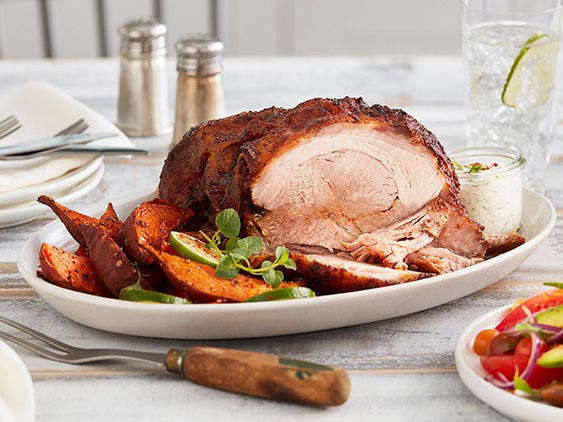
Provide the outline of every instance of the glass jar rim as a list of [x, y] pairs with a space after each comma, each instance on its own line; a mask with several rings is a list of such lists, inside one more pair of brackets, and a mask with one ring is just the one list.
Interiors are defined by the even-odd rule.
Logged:
[[466, 173], [455, 170], [459, 180], [475, 182], [486, 181], [491, 178], [516, 173], [522, 171], [525, 165], [526, 160], [516, 148], [492, 147], [470, 147], [453, 151], [450, 155], [452, 162], [458, 159], [475, 157], [475, 162], [479, 162], [479, 157], [487, 157], [492, 158], [496, 157], [511, 161], [506, 165], [501, 165], [484, 171], [473, 173]]
[[563, 6], [560, 1], [557, 6], [548, 7], [543, 9], [526, 11], [499, 11], [491, 10], [486, 8], [472, 7], [469, 6], [469, 0], [459, 0], [463, 10], [467, 11], [478, 12], [491, 15], [498, 15], [521, 16], [538, 15], [547, 14], [562, 10]]

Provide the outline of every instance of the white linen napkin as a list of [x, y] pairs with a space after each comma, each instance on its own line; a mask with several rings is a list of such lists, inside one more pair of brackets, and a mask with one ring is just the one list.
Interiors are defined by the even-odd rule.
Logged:
[[[108, 120], [54, 86], [38, 82], [30, 82], [0, 95], [0, 121], [12, 114], [16, 116], [22, 127], [6, 137], [0, 140], [0, 146], [14, 145], [23, 142], [52, 136], [81, 118], [85, 119], [89, 126], [85, 133], [111, 132], [119, 135], [115, 137], [93, 141], [88, 145], [120, 147], [129, 147], [134, 146], [125, 135]], [[14, 190], [42, 183], [60, 176], [91, 161], [95, 155], [82, 153], [38, 157], [26, 160], [0, 161], [0, 193]]]

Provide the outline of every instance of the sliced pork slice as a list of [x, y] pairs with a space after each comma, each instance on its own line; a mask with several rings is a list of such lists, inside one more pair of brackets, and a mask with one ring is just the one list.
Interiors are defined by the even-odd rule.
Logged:
[[525, 238], [516, 232], [510, 232], [502, 234], [495, 235], [489, 234], [485, 234], [485, 240], [487, 241], [488, 247], [486, 254], [488, 256], [495, 256], [513, 249], [525, 243]]
[[409, 254], [420, 249], [433, 241], [438, 235], [448, 220], [449, 212], [447, 204], [440, 198], [436, 198], [429, 205], [413, 215], [389, 227], [360, 235], [353, 243], [342, 243], [346, 249], [351, 252], [352, 257], [357, 260], [383, 264], [388, 267], [406, 270], [408, 265], [402, 260]]
[[359, 262], [332, 255], [323, 255], [313, 254], [309, 255], [297, 254], [290, 255], [296, 263], [299, 274], [307, 280], [307, 285], [319, 294], [348, 292], [404, 283], [427, 277], [428, 275], [420, 272], [394, 269]]
[[415, 270], [428, 273], [443, 274], [467, 267], [477, 263], [483, 261], [483, 258], [471, 258], [455, 254], [447, 248], [441, 248], [427, 247], [419, 250], [408, 255], [405, 260], [407, 263], [409, 268]]

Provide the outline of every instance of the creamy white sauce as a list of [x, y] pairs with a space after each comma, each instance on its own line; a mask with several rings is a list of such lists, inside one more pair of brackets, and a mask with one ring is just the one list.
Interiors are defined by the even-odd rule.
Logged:
[[485, 227], [485, 233], [500, 234], [516, 230], [520, 227], [522, 204], [522, 171], [502, 172], [492, 169], [473, 174], [465, 174], [457, 173], [460, 177], [460, 199], [467, 209], [471, 217]]

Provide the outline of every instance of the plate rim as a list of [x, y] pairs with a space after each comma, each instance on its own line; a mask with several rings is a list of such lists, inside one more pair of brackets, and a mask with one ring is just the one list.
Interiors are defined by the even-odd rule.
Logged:
[[[514, 305], [510, 304], [493, 310], [481, 315], [469, 323], [458, 337], [454, 351], [456, 369], [464, 385], [477, 397], [482, 401], [496, 410], [506, 415], [520, 419], [526, 416], [530, 420], [539, 420], [537, 412], [545, 413], [539, 417], [548, 421], [551, 417], [563, 417], [563, 409], [551, 405], [521, 397], [495, 386], [487, 381], [475, 371], [470, 362], [467, 361], [466, 356], [477, 356], [468, 345], [474, 344], [472, 336], [476, 329], [491, 328], [493, 323], [498, 323], [506, 313]], [[521, 412], [534, 412], [534, 414], [525, 415]]]

